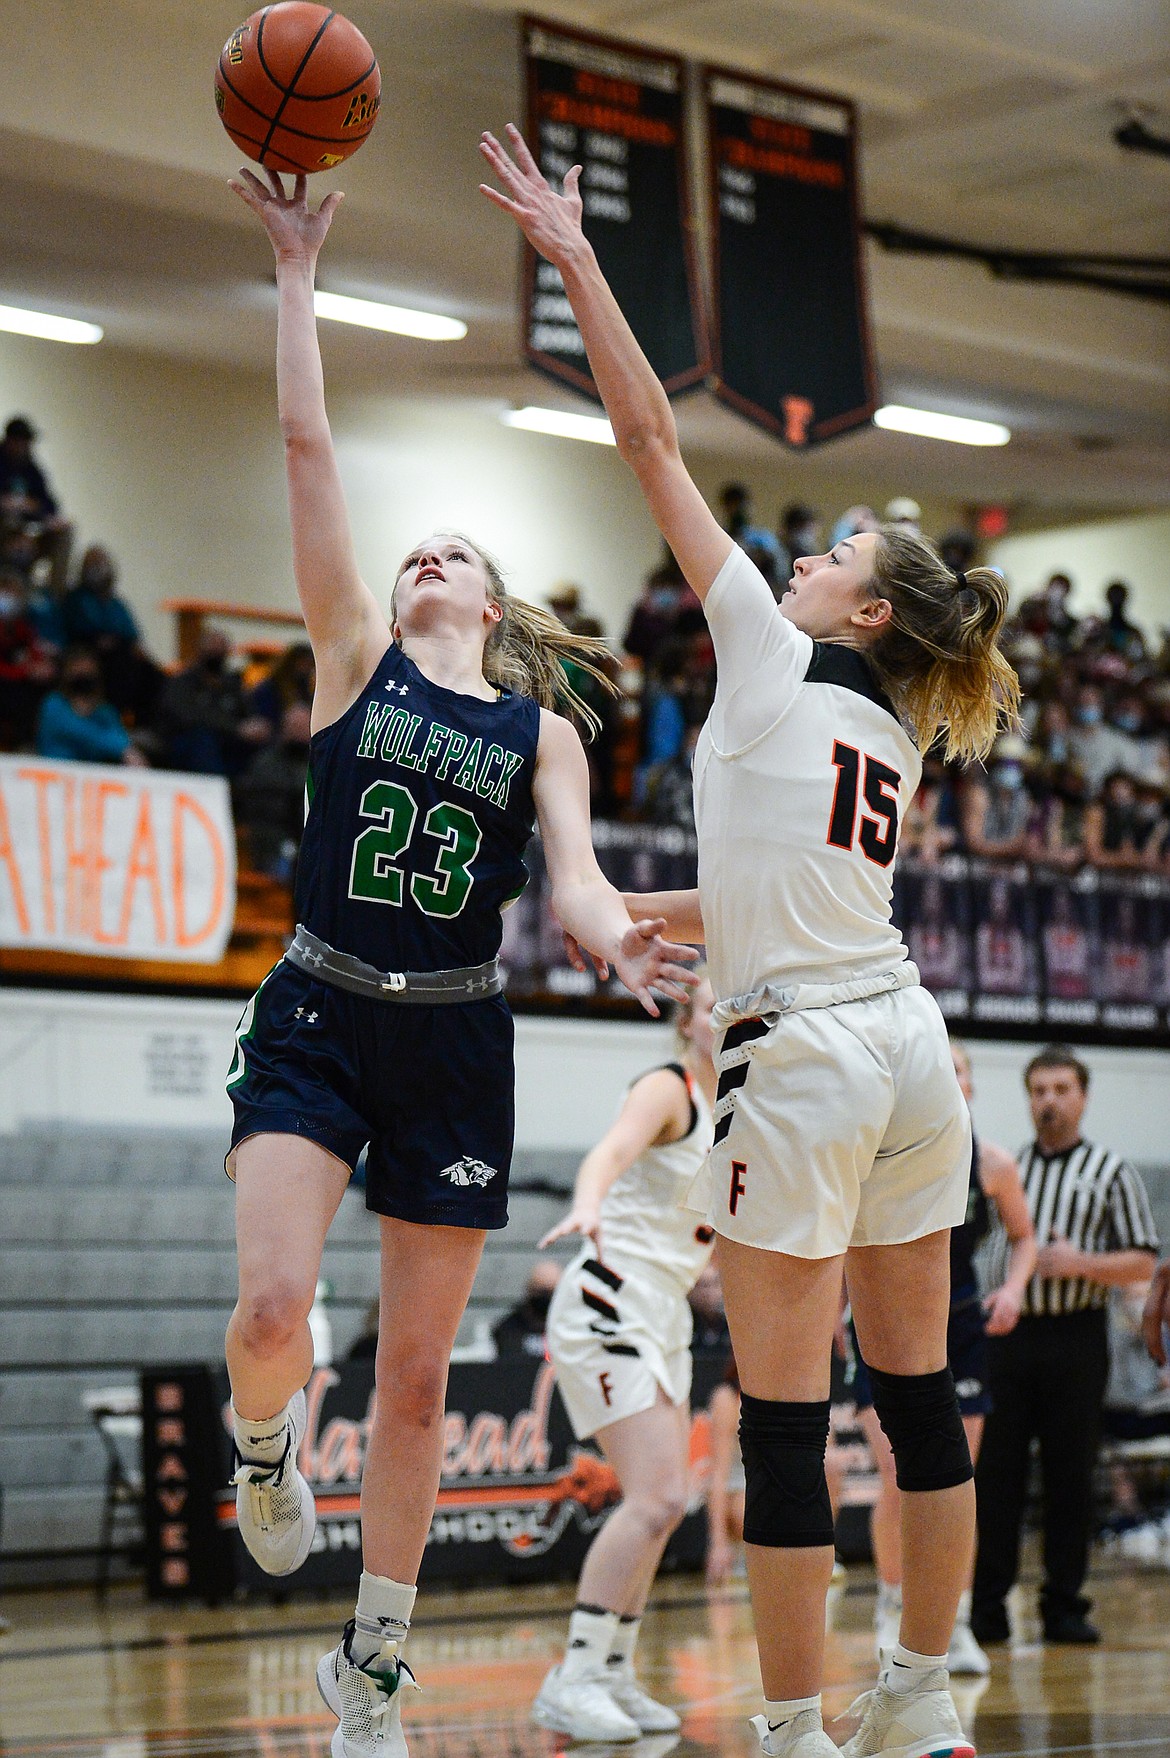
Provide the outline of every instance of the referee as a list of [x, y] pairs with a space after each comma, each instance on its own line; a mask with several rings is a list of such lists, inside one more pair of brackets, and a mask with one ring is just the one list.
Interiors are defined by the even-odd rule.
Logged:
[[1036, 1139], [1018, 1156], [1021, 1175], [1040, 1250], [1015, 1331], [989, 1340], [988, 1379], [992, 1400], [977, 1468], [978, 1545], [971, 1626], [979, 1643], [1007, 1641], [1010, 1632], [1004, 1600], [1017, 1577], [1033, 1437], [1039, 1441], [1043, 1494], [1043, 1583], [1039, 1602], [1045, 1642], [1088, 1644], [1101, 1639], [1087, 1615], [1092, 1603], [1080, 1593], [1087, 1570], [1092, 1516], [1092, 1484], [1108, 1365], [1106, 1310], [1110, 1289], [1149, 1280], [1158, 1243], [1148, 1198], [1138, 1173], [1117, 1154], [1083, 1139], [1080, 1127], [1088, 1096], [1089, 1070], [1069, 1047], [1052, 1044], [1032, 1059], [1024, 1073]]

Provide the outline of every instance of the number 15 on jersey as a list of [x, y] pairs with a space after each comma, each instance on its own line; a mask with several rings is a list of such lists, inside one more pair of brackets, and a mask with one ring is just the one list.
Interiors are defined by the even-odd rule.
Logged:
[[[832, 765], [838, 771], [826, 841], [829, 846], [852, 851], [856, 842], [867, 859], [884, 868], [893, 863], [897, 842], [901, 776], [894, 768], [838, 740], [833, 745]], [[859, 792], [869, 810], [858, 816]]]

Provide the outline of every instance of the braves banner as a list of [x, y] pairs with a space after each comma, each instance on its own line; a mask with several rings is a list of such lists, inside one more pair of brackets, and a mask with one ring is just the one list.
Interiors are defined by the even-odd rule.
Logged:
[[212, 963], [222, 957], [234, 920], [236, 853], [228, 787], [222, 778], [15, 756], [0, 758], [0, 946], [16, 948], [43, 948], [101, 956]]
[[[422, 1580], [482, 1578], [515, 1581], [547, 1579], [576, 1572], [593, 1535], [621, 1496], [616, 1476], [591, 1444], [575, 1442], [548, 1361], [518, 1357], [452, 1365], [449, 1382], [441, 1486], [422, 1567]], [[239, 1586], [270, 1587], [270, 1578], [255, 1567], [236, 1530], [226, 1370], [190, 1365], [143, 1373], [145, 1519], [147, 1531], [148, 1590], [153, 1597], [197, 1595], [216, 1600]], [[307, 1388], [308, 1419], [297, 1463], [314, 1488], [318, 1522], [313, 1548], [295, 1583], [306, 1589], [352, 1585], [360, 1572], [360, 1488], [376, 1393], [372, 1359], [316, 1368]], [[700, 1567], [705, 1545], [704, 1505], [710, 1451], [706, 1401], [724, 1366], [721, 1360], [696, 1364], [688, 1515], [670, 1543], [669, 1560], [676, 1566]]]

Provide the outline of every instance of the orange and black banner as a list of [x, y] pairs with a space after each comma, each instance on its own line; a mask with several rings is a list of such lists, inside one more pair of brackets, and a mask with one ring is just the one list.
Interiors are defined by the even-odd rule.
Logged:
[[[687, 188], [685, 124], [685, 67], [678, 58], [594, 37], [528, 18], [521, 25], [527, 92], [527, 139], [546, 176], [557, 188], [573, 163], [582, 165], [583, 229], [637, 338], [669, 394], [702, 382], [711, 366]], [[557, 270], [525, 245], [523, 298], [524, 350], [529, 363], [592, 396], [597, 396], [584, 348]]]
[[855, 113], [848, 101], [708, 66], [703, 73], [710, 165], [716, 391], [720, 399], [794, 448], [815, 445], [868, 422], [877, 404], [860, 239]]

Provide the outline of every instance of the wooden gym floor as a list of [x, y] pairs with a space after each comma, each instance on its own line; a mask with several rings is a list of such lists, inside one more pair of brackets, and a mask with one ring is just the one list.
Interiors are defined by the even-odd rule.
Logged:
[[[0, 1756], [16, 1758], [328, 1758], [333, 1719], [325, 1713], [313, 1686], [316, 1658], [333, 1643], [350, 1603], [338, 1601], [239, 1604], [217, 1610], [146, 1605], [136, 1585], [114, 1589], [105, 1608], [81, 1590], [9, 1595], [1, 1606], [12, 1627], [0, 1643]], [[1170, 1757], [1170, 1573], [1097, 1570], [1092, 1588], [1107, 1641], [1096, 1650], [1046, 1649], [1026, 1640], [1013, 1650], [995, 1649], [991, 1681], [956, 1685], [956, 1700], [981, 1754], [1018, 1758]], [[421, 1596], [408, 1653], [425, 1691], [406, 1702], [411, 1758], [553, 1758], [559, 1742], [529, 1725], [526, 1712], [546, 1669], [558, 1657], [571, 1595], [567, 1586], [474, 1592], [432, 1591]], [[650, 1687], [686, 1714], [681, 1737], [643, 1739], [636, 1747], [581, 1747], [582, 1758], [627, 1751], [640, 1758], [749, 1758], [759, 1750], [745, 1720], [761, 1706], [747, 1597], [741, 1584], [710, 1600], [693, 1577], [662, 1579], [643, 1629], [639, 1668]], [[855, 1568], [835, 1601], [828, 1647], [827, 1715], [839, 1715], [872, 1680], [872, 1577]], [[842, 1741], [854, 1724], [840, 1721], [830, 1731]]]

